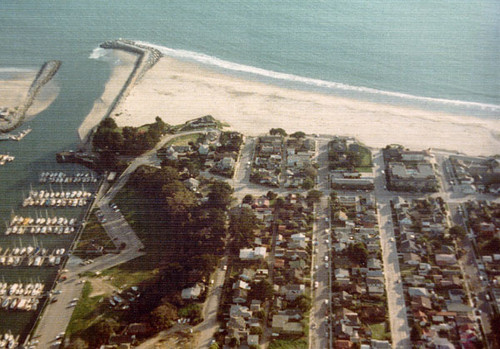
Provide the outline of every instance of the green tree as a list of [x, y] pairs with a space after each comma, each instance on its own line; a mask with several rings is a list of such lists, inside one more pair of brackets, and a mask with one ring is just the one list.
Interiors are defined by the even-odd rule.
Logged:
[[298, 131], [293, 133], [289, 136], [291, 137], [298, 138], [305, 138], [306, 136], [306, 134], [305, 133], [301, 131]]
[[302, 187], [303, 189], [308, 190], [312, 189], [314, 186], [315, 185], [314, 180], [309, 177], [303, 181]]
[[102, 128], [117, 129], [118, 127], [114, 119], [110, 117], [107, 117], [103, 119], [98, 126], [98, 127]]
[[449, 229], [449, 232], [452, 237], [456, 239], [461, 239], [465, 237], [466, 233], [465, 229], [462, 226], [456, 225]]
[[222, 209], [222, 210], [226, 210], [232, 201], [232, 196], [233, 190], [231, 186], [227, 183], [222, 181], [218, 181], [210, 186], [210, 191], [208, 195], [208, 202], [209, 206]]
[[274, 191], [268, 191], [266, 195], [266, 196], [269, 200], [273, 200], [277, 198], [278, 194], [273, 192]]
[[347, 249], [347, 254], [350, 259], [355, 262], [363, 266], [366, 266], [368, 256], [368, 252], [364, 243], [360, 242], [352, 244], [351, 245], [350, 243]]
[[287, 136], [287, 132], [284, 129], [280, 128], [271, 128], [269, 132], [271, 136], [272, 135], [280, 135], [284, 137]]
[[253, 201], [253, 196], [250, 194], [248, 194], [243, 198], [242, 203], [247, 204], [251, 204]]
[[321, 191], [317, 190], [311, 190], [307, 193], [307, 197], [306, 200], [310, 203], [318, 203], [320, 200], [323, 194]]
[[252, 210], [248, 208], [242, 208], [242, 209], [232, 213], [230, 217], [230, 231], [234, 236], [236, 246], [239, 247], [248, 246], [253, 239], [253, 232], [257, 227], [257, 218]]
[[169, 303], [164, 304], [159, 306], [154, 309], [150, 314], [150, 323], [155, 329], [160, 330], [166, 329], [172, 327], [174, 321], [178, 319], [177, 311], [176, 307]]
[[273, 297], [274, 293], [272, 284], [270, 283], [266, 280], [263, 280], [259, 282], [252, 282], [251, 285], [251, 290], [250, 290], [248, 295], [249, 299], [257, 299], [263, 301], [263, 302]]
[[119, 325], [115, 319], [111, 318], [107, 318], [101, 320], [93, 325], [87, 329], [87, 338], [89, 338], [90, 343], [92, 347], [98, 347], [103, 344], [108, 342], [109, 339], [115, 332], [118, 329]]

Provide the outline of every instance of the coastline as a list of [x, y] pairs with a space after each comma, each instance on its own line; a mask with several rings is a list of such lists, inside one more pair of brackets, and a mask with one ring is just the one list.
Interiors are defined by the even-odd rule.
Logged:
[[129, 78], [134, 69], [138, 56], [135, 54], [121, 50], [109, 50], [114, 57], [120, 62], [114, 66], [108, 81], [100, 98], [96, 100], [90, 112], [85, 118], [78, 129], [78, 134], [80, 139], [84, 144], [90, 132], [104, 117]]
[[58, 84], [52, 78], [57, 71], [58, 67], [46, 76], [39, 79], [41, 74], [45, 69], [45, 63], [40, 70], [35, 70], [13, 71], [5, 74], [0, 75], [0, 108], [6, 107], [12, 109], [17, 108], [18, 112], [15, 118], [8, 123], [4, 122], [5, 132], [12, 128], [16, 128], [22, 123], [28, 121], [49, 107], [59, 94], [60, 88]]
[[383, 147], [388, 144], [397, 143], [413, 149], [437, 148], [454, 150], [472, 155], [495, 155], [500, 147], [500, 121], [428, 111], [411, 108], [389, 105], [285, 88], [226, 75], [204, 66], [163, 56], [137, 83], [115, 111], [115, 120], [119, 126], [139, 126], [153, 122], [157, 115], [170, 124], [178, 124], [194, 118], [209, 114], [222, 121], [230, 124], [233, 129], [248, 135], [255, 135], [268, 132], [270, 128], [282, 127], [288, 132], [301, 131], [308, 133], [335, 134], [353, 136], [371, 147]]

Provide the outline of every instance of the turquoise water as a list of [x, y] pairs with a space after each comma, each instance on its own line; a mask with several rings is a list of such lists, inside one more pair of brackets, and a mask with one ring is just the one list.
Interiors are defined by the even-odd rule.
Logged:
[[[64, 62], [55, 79], [62, 91], [50, 107], [28, 124], [34, 129], [22, 142], [0, 142], [0, 152], [17, 156], [13, 163], [0, 167], [0, 228], [13, 210], [17, 211], [23, 194], [36, 179], [40, 171], [56, 169], [77, 170], [75, 166], [55, 164], [55, 152], [74, 148], [77, 143], [77, 128], [102, 92], [112, 65], [104, 59], [90, 59], [101, 56], [96, 48], [104, 40], [120, 38], [138, 40], [161, 46], [163, 52], [172, 56], [213, 66], [228, 73], [294, 88], [312, 90], [339, 95], [498, 119], [500, 112], [500, 3], [496, 0], [462, 1], [398, 1], [394, 0], [376, 1], [355, 0], [325, 1], [222, 1], [218, 0], [168, 1], [22, 0], [1, 0], [0, 5], [0, 75], [11, 69], [37, 69], [45, 60], [56, 59]], [[0, 333], [9, 327], [16, 333], [24, 332], [29, 325], [30, 315], [8, 316], [0, 313]], [[0, 275], [7, 279], [49, 277], [53, 271], [41, 273], [0, 269]], [[17, 243], [17, 237], [0, 236], [0, 247]]]

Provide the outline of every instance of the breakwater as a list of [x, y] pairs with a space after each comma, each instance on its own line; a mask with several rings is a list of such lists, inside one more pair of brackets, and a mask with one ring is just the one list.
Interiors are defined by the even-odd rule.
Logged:
[[[154, 48], [139, 44], [131, 40], [117, 39], [119, 40], [107, 41], [101, 44], [100, 47], [106, 49], [113, 49], [120, 50], [134, 54], [138, 56], [133, 69], [120, 91], [108, 107], [107, 111], [99, 121], [107, 117], [111, 116], [113, 112], [117, 107], [129, 94], [136, 82], [142, 78], [149, 69], [157, 63], [162, 56], [161, 52]], [[80, 127], [78, 131], [82, 143], [85, 144], [90, 140], [91, 133], [87, 127]], [[97, 122], [94, 126], [97, 126]]]
[[33, 82], [30, 87], [24, 102], [19, 106], [17, 111], [12, 115], [0, 121], [0, 132], [8, 132], [16, 128], [23, 123], [28, 110], [32, 105], [41, 88], [53, 78], [61, 66], [62, 62], [57, 60], [52, 60], [44, 63], [38, 72]]

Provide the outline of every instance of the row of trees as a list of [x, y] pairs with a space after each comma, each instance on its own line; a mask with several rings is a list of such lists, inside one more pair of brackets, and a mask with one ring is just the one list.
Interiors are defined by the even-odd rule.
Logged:
[[132, 127], [127, 127], [119, 128], [113, 118], [108, 117], [101, 121], [93, 135], [92, 142], [94, 149], [103, 152], [107, 151], [130, 155], [136, 155], [153, 148], [163, 134], [168, 131], [169, 127], [160, 117], [156, 117], [155, 123], [140, 128]]

